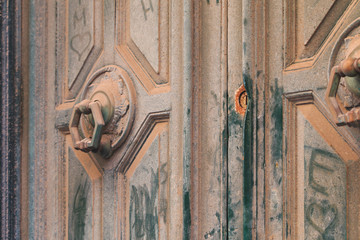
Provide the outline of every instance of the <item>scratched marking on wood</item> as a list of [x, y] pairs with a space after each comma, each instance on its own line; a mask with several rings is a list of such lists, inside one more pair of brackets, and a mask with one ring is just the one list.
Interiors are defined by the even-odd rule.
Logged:
[[[167, 199], [165, 191], [159, 191], [159, 187], [166, 188], [167, 182], [167, 164], [163, 163], [156, 171], [152, 168], [146, 170], [150, 170], [151, 176], [150, 181], [141, 185], [132, 185], [131, 187], [129, 216], [130, 228], [130, 239], [160, 239], [160, 232], [165, 230], [160, 228], [161, 221], [166, 227], [167, 211]], [[166, 233], [161, 236], [166, 236]]]
[[131, 38], [142, 53], [149, 62], [155, 71], [155, 72], [159, 72], [159, 0], [130, 0], [130, 32]]
[[128, 207], [127, 211], [128, 217], [128, 234], [129, 239], [169, 239], [167, 228], [168, 193], [169, 189], [168, 176], [168, 131], [166, 122], [156, 126], [153, 133], [149, 136], [147, 141], [144, 145], [143, 150], [138, 153], [138, 155], [127, 172], [126, 175], [128, 179], [127, 195]]
[[[149, 169], [151, 175], [149, 183], [145, 183], [141, 185], [131, 185], [130, 208], [130, 239], [143, 239], [141, 238], [150, 239], [158, 239], [158, 211], [157, 206], [159, 205], [158, 202], [159, 176], [158, 168], [155, 172], [153, 168]], [[163, 208], [158, 210], [163, 211]]]
[[77, 0], [69, 1], [68, 10], [68, 34], [69, 38], [68, 43], [68, 83], [71, 87], [92, 48], [94, 35], [93, 30], [93, 19], [94, 5], [93, 1]]
[[92, 184], [91, 180], [87, 174], [85, 170], [77, 158], [71, 150], [69, 150], [69, 199], [68, 203], [69, 221], [69, 240], [79, 240], [92, 239], [92, 234], [93, 230], [92, 225], [92, 212], [93, 208], [92, 199]]
[[154, 12], [154, 8], [152, 2], [152, 0], [148, 0], [148, 2], [149, 6], [146, 6], [144, 0], [140, 0], [141, 2], [142, 7], [144, 14], [144, 19], [147, 20], [147, 15], [149, 11]]
[[[216, 0], [216, 3], [219, 3], [220, 1], [221, 0]], [[207, 0], [207, 3], [210, 4], [210, 0]]]
[[304, 199], [305, 235], [306, 239], [346, 239], [346, 166], [327, 143], [323, 139], [312, 127], [307, 121], [305, 121], [304, 134], [304, 155], [305, 159], [304, 166], [305, 170]]

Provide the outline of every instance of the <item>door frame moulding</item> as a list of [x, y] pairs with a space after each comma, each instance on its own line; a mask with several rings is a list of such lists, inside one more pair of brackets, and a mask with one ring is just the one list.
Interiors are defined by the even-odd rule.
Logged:
[[298, 151], [301, 151], [298, 146], [298, 113], [301, 113], [305, 118], [341, 159], [346, 167], [347, 195], [346, 193], [347, 205], [347, 212], [350, 216], [347, 219], [347, 230], [355, 239], [359, 232], [357, 219], [359, 218], [360, 213], [358, 197], [359, 193], [359, 187], [355, 184], [359, 182], [359, 178], [357, 172], [359, 168], [359, 163], [360, 149], [356, 141], [348, 131], [342, 127], [338, 127], [320, 99], [313, 91], [303, 91], [299, 92], [285, 94], [283, 99], [284, 113], [284, 127], [283, 140], [284, 144], [283, 169], [283, 200], [284, 204], [283, 211], [283, 239], [304, 239], [304, 210], [303, 206], [298, 206], [304, 196], [303, 186], [299, 188], [299, 178], [303, 179], [303, 173], [299, 171], [305, 171], [299, 168], [304, 167], [299, 161]]
[[266, 229], [268, 224], [267, 215], [268, 203], [265, 196], [269, 194], [269, 184], [266, 179], [268, 172], [263, 166], [268, 164], [269, 158], [266, 154], [268, 148], [266, 144], [270, 135], [268, 131], [269, 127], [268, 117], [265, 110], [269, 108], [270, 95], [269, 97], [268, 68], [268, 61], [269, 57], [267, 52], [269, 47], [267, 32], [269, 23], [268, 16], [268, 2], [264, 0], [242, 0], [242, 8], [243, 20], [242, 22], [243, 44], [242, 68], [244, 84], [249, 98], [245, 122], [244, 143], [244, 221], [243, 239], [266, 239]]
[[22, 47], [22, 13], [21, 0], [3, 0], [1, 4], [0, 24], [1, 28], [1, 56], [0, 60], [1, 72], [0, 92], [1, 98], [1, 138], [1, 155], [0, 176], [1, 184], [0, 199], [1, 203], [0, 208], [0, 239], [20, 239], [21, 229], [20, 222], [21, 224], [21, 169], [22, 159], [21, 148], [22, 126], [22, 79], [21, 77], [22, 71], [21, 67], [22, 55], [21, 51]]

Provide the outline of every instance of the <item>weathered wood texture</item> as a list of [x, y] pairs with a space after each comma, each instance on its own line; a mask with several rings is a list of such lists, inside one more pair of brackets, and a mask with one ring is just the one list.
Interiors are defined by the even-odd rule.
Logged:
[[[238, 239], [243, 237], [243, 231], [252, 231], [252, 226], [243, 226], [243, 181], [252, 184], [252, 179], [243, 179], [244, 157], [251, 165], [253, 150], [248, 144], [247, 157], [242, 156], [244, 119], [234, 111], [235, 91], [242, 83], [241, 63], [243, 58], [250, 64], [253, 51], [242, 54], [241, 7], [246, 12], [249, 6], [235, 0], [138, 1], [122, 0], [85, 1], [31, 0], [29, 4], [29, 100], [29, 169], [28, 198], [29, 206], [28, 237], [36, 239], [65, 239], [75, 232], [93, 239], [112, 239], [142, 234], [144, 223], [135, 220], [130, 201], [137, 191], [151, 186], [142, 186], [151, 178], [141, 171], [142, 166], [154, 171], [154, 177], [164, 177], [163, 173], [168, 173], [166, 188], [154, 183], [154, 189], [160, 187], [154, 203], [160, 212], [152, 211], [155, 215], [160, 216], [156, 235], [160, 239]], [[109, 64], [115, 64], [126, 70], [133, 82], [137, 98], [136, 115], [133, 128], [123, 146], [107, 162], [96, 159], [95, 155], [81, 154], [77, 151], [71, 153], [72, 145], [67, 127], [73, 104], [78, 101], [87, 78], [94, 71]], [[93, 186], [94, 202], [88, 201], [88, 217], [94, 219], [94, 224], [85, 220], [86, 232], [81, 225], [78, 229], [71, 224], [71, 211], [74, 198], [73, 189], [87, 190], [86, 178], [80, 178], [81, 173], [92, 175], [88, 167], [80, 168], [87, 161], [91, 168], [97, 164], [102, 165], [100, 190]], [[154, 114], [161, 117], [168, 125], [164, 131], [155, 131], [158, 127], [146, 123], [149, 116]], [[141, 36], [146, 32], [138, 31], [139, 26], [146, 28], [152, 41], [148, 41]], [[95, 27], [93, 33], [87, 27], [79, 28], [86, 18], [90, 25]], [[250, 142], [253, 132], [251, 125], [246, 135]], [[159, 25], [153, 29], [148, 27], [159, 21]], [[91, 54], [90, 46], [93, 42], [96, 46]], [[88, 232], [93, 226], [98, 228], [92, 233]], [[252, 208], [250, 196], [247, 207]], [[157, 167], [166, 162], [166, 168]], [[249, 164], [250, 175], [255, 177]], [[89, 13], [88, 8], [94, 9], [94, 13]], [[132, 175], [125, 167], [136, 173]], [[253, 192], [252, 185], [247, 190]], [[76, 172], [71, 166], [78, 167]], [[128, 183], [121, 180], [128, 178]]]
[[21, 79], [20, 75], [21, 47], [21, 22], [20, 13], [21, 9], [20, 5], [21, 1], [5, 0], [0, 1], [0, 15], [1, 39], [0, 52], [1, 56], [0, 60], [1, 72], [0, 88], [1, 106], [0, 110], [1, 114], [1, 135], [0, 139], [1, 143], [0, 153], [1, 157], [0, 174], [1, 185], [0, 198], [1, 202], [0, 209], [0, 224], [1, 228], [0, 235], [0, 239], [20, 239], [20, 172], [21, 150], [20, 138], [21, 132]]

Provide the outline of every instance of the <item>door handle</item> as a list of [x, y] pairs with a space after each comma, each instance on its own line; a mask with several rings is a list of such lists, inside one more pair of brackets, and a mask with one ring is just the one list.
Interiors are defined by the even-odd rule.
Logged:
[[110, 65], [99, 69], [92, 74], [89, 78], [77, 103], [73, 108], [69, 124], [69, 128], [72, 139], [74, 148], [86, 152], [96, 152], [98, 157], [104, 159], [108, 159], [113, 155], [114, 151], [122, 146], [130, 132], [135, 116], [136, 93], [134, 87], [130, 78], [124, 69], [114, 65]]
[[348, 111], [347, 111], [343, 105], [337, 97], [337, 93], [341, 78], [345, 77], [346, 86], [349, 91], [356, 95], [360, 97], [360, 58], [349, 57], [344, 60], [337, 66], [334, 66], [331, 71], [328, 87], [326, 92], [326, 96], [328, 103], [333, 110], [335, 114], [336, 119], [338, 125], [344, 125], [355, 122], [360, 120], [360, 107], [355, 107]]
[[[103, 90], [95, 91], [90, 100], [86, 99], [82, 101], [74, 106], [69, 125], [70, 134], [71, 134], [73, 141], [74, 148], [85, 152], [89, 152], [91, 151], [96, 152], [99, 148], [102, 135], [103, 128], [108, 121], [112, 118], [114, 110], [113, 99], [112, 94]], [[82, 138], [79, 129], [80, 119], [82, 114], [90, 115], [88, 117], [90, 122], [93, 126], [93, 132], [91, 137], [87, 138], [88, 137]]]
[[[336, 125], [356, 125], [360, 120], [360, 48], [360, 35], [355, 35], [357, 36], [345, 38], [345, 60], [341, 61], [339, 65], [332, 67], [325, 97], [328, 104], [331, 109], [333, 114], [336, 119]], [[341, 94], [338, 93], [340, 89]], [[341, 88], [339, 87], [341, 82]], [[345, 83], [343, 87], [343, 83]]]

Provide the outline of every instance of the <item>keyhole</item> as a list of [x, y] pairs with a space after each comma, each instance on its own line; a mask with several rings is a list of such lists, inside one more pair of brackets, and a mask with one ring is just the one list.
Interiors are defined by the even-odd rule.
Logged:
[[239, 99], [239, 103], [241, 108], [246, 109], [247, 107], [248, 99], [247, 92], [245, 91], [241, 93]]
[[235, 96], [235, 109], [240, 115], [244, 116], [247, 108], [248, 100], [248, 95], [245, 89], [244, 85], [243, 85], [236, 91]]

